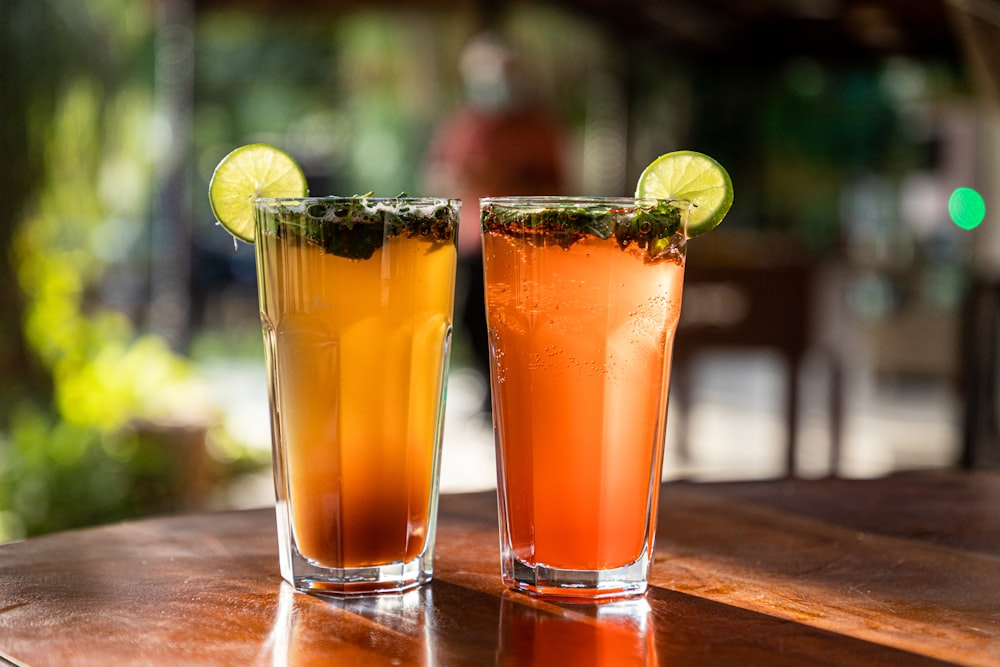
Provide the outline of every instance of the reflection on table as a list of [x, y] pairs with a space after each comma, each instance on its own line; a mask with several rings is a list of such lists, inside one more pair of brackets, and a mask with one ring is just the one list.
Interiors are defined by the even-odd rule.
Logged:
[[656, 665], [941, 664], [1000, 665], [1000, 621], [996, 605], [1000, 579], [1000, 472], [942, 472], [853, 481], [838, 479], [702, 484], [668, 482], [661, 493], [656, 555], [645, 597], [596, 605], [564, 603], [532, 598], [505, 590], [500, 581], [496, 495], [489, 492], [442, 497], [434, 580], [429, 586], [400, 595], [345, 599], [298, 594], [278, 577], [274, 514], [271, 509], [163, 517], [47, 536], [0, 547], [0, 659], [27, 665], [296, 665]]

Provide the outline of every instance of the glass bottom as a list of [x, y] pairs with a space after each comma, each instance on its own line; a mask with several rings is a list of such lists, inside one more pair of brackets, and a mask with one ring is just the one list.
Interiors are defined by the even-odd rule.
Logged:
[[340, 596], [368, 595], [386, 593], [397, 593], [413, 589], [431, 581], [433, 572], [433, 556], [434, 532], [433, 527], [425, 543], [423, 551], [414, 559], [404, 562], [394, 562], [383, 565], [352, 568], [336, 568], [319, 565], [303, 556], [294, 545], [294, 541], [283, 503], [278, 502], [276, 509], [278, 530], [280, 571], [282, 578], [299, 591]]
[[513, 590], [532, 595], [559, 598], [569, 601], [588, 601], [630, 597], [641, 595], [647, 590], [649, 559], [645, 552], [633, 563], [617, 568], [605, 570], [573, 570], [550, 567], [543, 564], [533, 565], [524, 562], [512, 554], [505, 553], [502, 565], [502, 576], [504, 584]]
[[282, 572], [282, 577], [300, 591], [344, 596], [399, 592], [412, 589], [430, 581], [432, 577], [432, 569], [421, 555], [411, 561], [380, 566], [356, 568], [330, 568], [315, 566], [297, 554], [292, 554], [292, 570]]

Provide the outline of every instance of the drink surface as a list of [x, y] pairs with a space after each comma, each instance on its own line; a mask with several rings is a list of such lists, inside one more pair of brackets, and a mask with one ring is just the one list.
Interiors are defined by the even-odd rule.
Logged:
[[365, 247], [366, 260], [335, 254], [297, 233], [282, 233], [281, 224], [301, 227], [303, 216], [290, 216], [285, 222], [269, 221], [277, 234], [259, 233], [256, 240], [261, 306], [276, 443], [276, 483], [280, 503], [287, 503], [296, 548], [309, 561], [326, 567], [356, 568], [410, 560], [421, 553], [431, 530], [442, 398], [450, 340], [456, 253], [454, 243], [397, 233]]
[[527, 564], [574, 570], [603, 570], [631, 564], [652, 547], [652, 525], [662, 459], [671, 347], [680, 312], [683, 275], [683, 244], [662, 246], [664, 251], [651, 258], [648, 246], [585, 234], [567, 244], [564, 238], [551, 239], [545, 234], [509, 234], [509, 228], [489, 228], [489, 212], [484, 212], [484, 253], [487, 282], [488, 324], [493, 355], [492, 382], [501, 474], [501, 501], [509, 545], [518, 559]]

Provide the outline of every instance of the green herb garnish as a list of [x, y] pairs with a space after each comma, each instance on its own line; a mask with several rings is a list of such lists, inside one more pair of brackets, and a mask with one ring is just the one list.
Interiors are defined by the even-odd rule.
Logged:
[[493, 232], [526, 239], [530, 242], [541, 244], [554, 244], [567, 248], [587, 236], [591, 236], [606, 240], [613, 237], [622, 249], [634, 244], [645, 251], [650, 258], [656, 258], [673, 243], [676, 237], [681, 233], [681, 210], [663, 199], [654, 205], [622, 208], [599, 204], [561, 208], [546, 208], [541, 202], [537, 208], [527, 206], [515, 208], [491, 204], [486, 205], [482, 212], [482, 224], [484, 232]]
[[456, 212], [444, 202], [430, 210], [426, 207], [415, 208], [403, 200], [405, 194], [395, 199], [381, 199], [373, 201], [369, 194], [347, 198], [318, 199], [307, 204], [293, 203], [276, 205], [272, 215], [266, 216], [267, 224], [264, 231], [290, 241], [297, 239], [317, 246], [327, 253], [351, 259], [367, 259], [390, 238], [403, 234], [409, 237], [421, 237], [433, 243], [447, 243], [452, 241], [458, 221]]

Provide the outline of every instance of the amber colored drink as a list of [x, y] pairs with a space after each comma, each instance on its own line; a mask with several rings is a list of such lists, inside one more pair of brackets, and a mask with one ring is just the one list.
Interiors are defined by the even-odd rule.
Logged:
[[261, 314], [269, 381], [279, 522], [287, 531], [282, 564], [285, 577], [300, 587], [338, 592], [404, 588], [428, 578], [434, 530], [443, 403], [452, 322], [457, 204], [443, 200], [421, 201], [316, 198], [312, 200], [257, 204], [258, 227], [256, 245]]
[[497, 450], [505, 581], [511, 586], [534, 592], [596, 596], [615, 595], [644, 589], [646, 567], [651, 556], [666, 423], [670, 354], [680, 313], [685, 246], [676, 211], [665, 208], [650, 221], [641, 219], [642, 209], [632, 200], [525, 200], [508, 199], [484, 200], [482, 217], [488, 324], [492, 358], [491, 377]]

